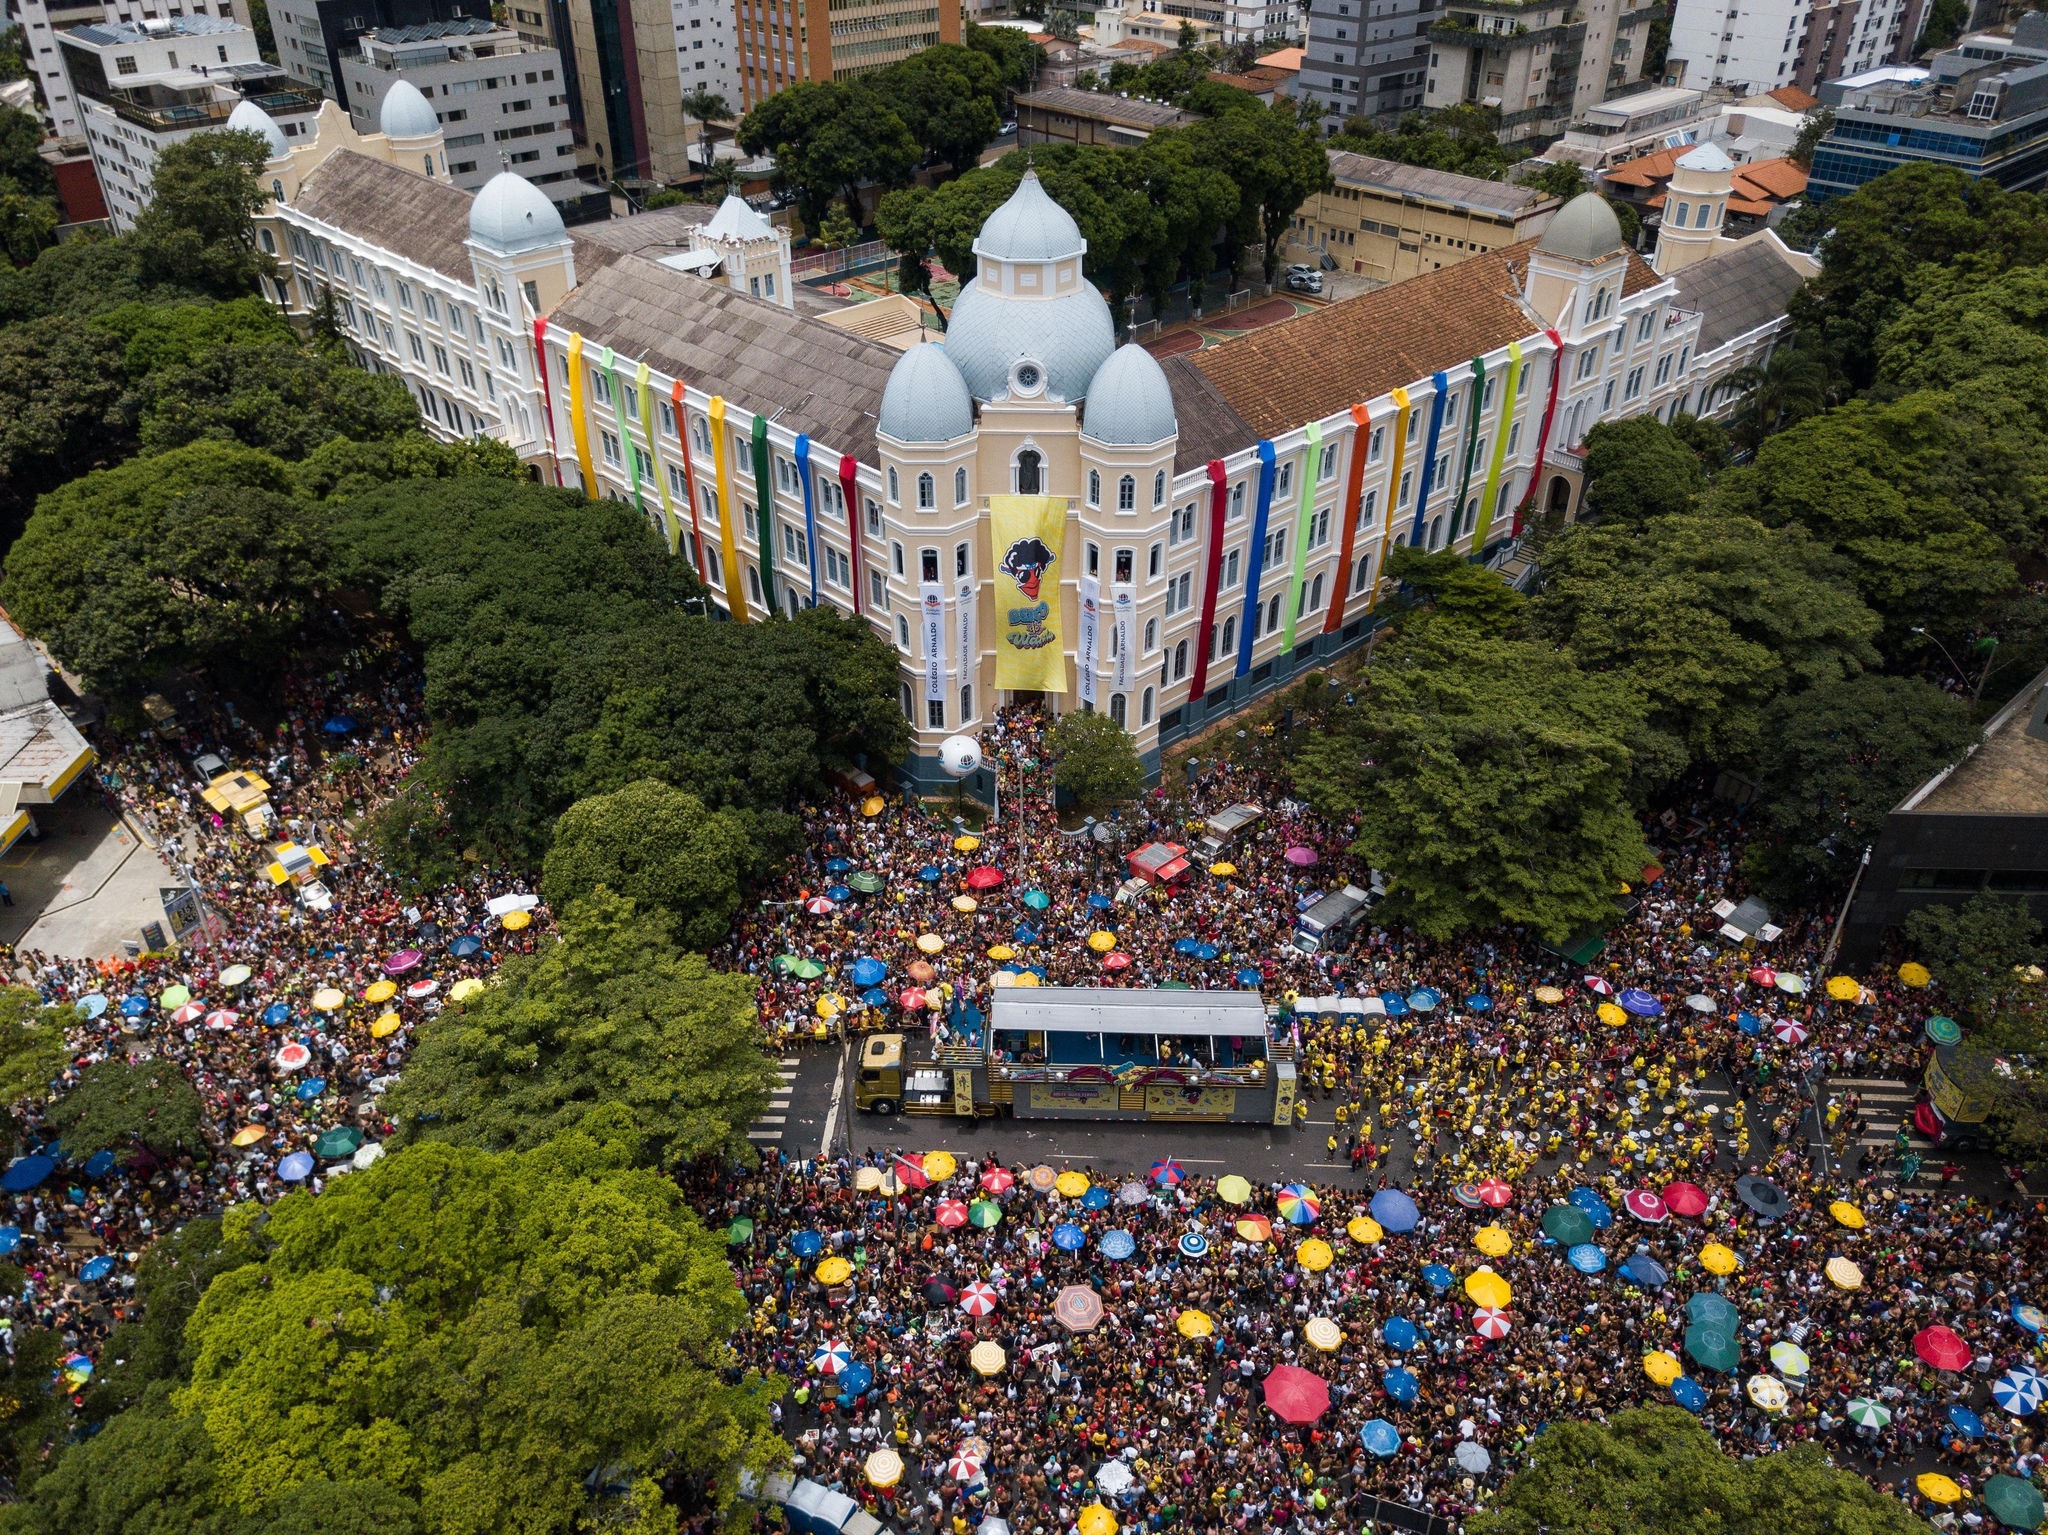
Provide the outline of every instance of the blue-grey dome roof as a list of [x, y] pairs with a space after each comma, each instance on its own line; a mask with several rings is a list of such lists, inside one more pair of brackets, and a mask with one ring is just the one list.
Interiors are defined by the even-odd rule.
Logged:
[[1081, 429], [1084, 436], [1108, 445], [1151, 445], [1177, 435], [1177, 419], [1170, 386], [1158, 362], [1138, 343], [1126, 343], [1105, 362], [1088, 385], [1087, 406]]
[[394, 83], [383, 99], [379, 113], [379, 131], [386, 136], [396, 138], [413, 138], [430, 136], [441, 131], [441, 125], [434, 109], [417, 87], [402, 79]]
[[1572, 199], [1555, 215], [1538, 242], [1537, 250], [1588, 263], [1600, 261], [1620, 251], [1624, 244], [1618, 218], [1606, 198], [1596, 192], [1585, 192]]
[[248, 131], [260, 134], [269, 146], [271, 159], [277, 159], [288, 153], [288, 141], [280, 126], [268, 113], [251, 101], [245, 99], [236, 105], [224, 126], [230, 131]]
[[1008, 392], [1011, 367], [1026, 357], [1045, 367], [1047, 393], [1072, 404], [1086, 397], [1090, 381], [1115, 350], [1113, 322], [1106, 302], [1093, 286], [1085, 282], [1069, 293], [1049, 298], [1016, 298], [982, 288], [977, 278], [963, 287], [948, 323], [945, 348], [976, 399], [986, 402]]
[[1074, 219], [1045, 191], [1034, 171], [1027, 170], [1014, 194], [985, 221], [972, 247], [976, 254], [1001, 260], [1040, 261], [1076, 256], [1086, 251], [1086, 243]]
[[973, 403], [964, 380], [943, 346], [930, 344], [911, 345], [893, 366], [878, 410], [877, 431], [905, 443], [942, 443], [962, 437], [974, 429]]
[[495, 176], [476, 196], [470, 211], [470, 237], [497, 251], [512, 252], [554, 243], [565, 238], [565, 227], [557, 209], [543, 193], [519, 175], [506, 171]]

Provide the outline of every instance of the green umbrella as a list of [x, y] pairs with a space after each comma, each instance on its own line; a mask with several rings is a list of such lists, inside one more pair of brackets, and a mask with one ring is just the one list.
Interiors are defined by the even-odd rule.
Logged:
[[791, 974], [801, 979], [809, 980], [816, 979], [824, 974], [824, 967], [814, 960], [805, 958], [796, 962], [791, 968]]
[[1542, 1218], [1542, 1229], [1561, 1246], [1570, 1247], [1592, 1242], [1595, 1232], [1589, 1216], [1583, 1211], [1571, 1205], [1559, 1203], [1548, 1208]]
[[995, 1202], [983, 1199], [976, 1199], [968, 1208], [969, 1223], [978, 1228], [986, 1229], [996, 1226], [1002, 1218], [1002, 1211]]
[[1738, 1309], [1723, 1296], [1709, 1292], [1696, 1292], [1688, 1300], [1686, 1307], [1689, 1321], [1715, 1324], [1725, 1330], [1732, 1329], [1739, 1317]]
[[352, 1156], [362, 1143], [364, 1138], [361, 1131], [352, 1127], [337, 1127], [327, 1131], [318, 1138], [315, 1148], [317, 1156], [327, 1161]]
[[1871, 1399], [1859, 1398], [1848, 1401], [1846, 1412], [1850, 1421], [1860, 1426], [1880, 1430], [1889, 1423], [1893, 1415], [1890, 1409]]
[[186, 986], [179, 984], [168, 988], [158, 997], [159, 1005], [166, 1011], [174, 1010], [190, 1001], [192, 994]]
[[846, 882], [853, 890], [868, 894], [879, 893], [886, 886], [882, 876], [872, 871], [859, 871], [849, 876]]
[[1025, 892], [1022, 899], [1025, 905], [1034, 910], [1044, 910], [1050, 905], [1050, 897], [1043, 891], [1034, 889]]
[[1707, 1322], [1696, 1322], [1687, 1328], [1684, 1340], [1686, 1352], [1703, 1367], [1725, 1372], [1736, 1370], [1740, 1357], [1739, 1348], [1732, 1334], [1723, 1327]]
[[728, 1245], [737, 1246], [751, 1241], [755, 1228], [753, 1219], [743, 1216], [734, 1218], [727, 1230]]
[[1981, 1491], [1982, 1500], [1987, 1509], [2005, 1526], [2024, 1531], [2033, 1531], [2042, 1524], [2044, 1517], [2044, 1503], [2041, 1495], [2031, 1483], [2009, 1475], [1996, 1475], [1986, 1481]]
[[794, 954], [784, 954], [776, 957], [771, 963], [771, 968], [782, 975], [792, 973], [801, 962]]
[[1944, 1015], [1935, 1015], [1927, 1020], [1925, 1027], [1926, 1036], [1937, 1045], [1953, 1045], [1961, 1042], [1962, 1032], [1956, 1021]]
[[1193, 989], [1188, 983], [1178, 980], [1168, 980], [1161, 983], [1158, 989], [1187, 990]]

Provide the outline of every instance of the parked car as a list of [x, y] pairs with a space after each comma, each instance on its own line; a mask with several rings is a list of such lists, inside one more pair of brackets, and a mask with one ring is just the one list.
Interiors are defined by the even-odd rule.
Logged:
[[1324, 286], [1321, 273], [1311, 267], [1304, 265], [1294, 265], [1289, 268], [1286, 274], [1286, 287], [1291, 291], [1320, 294]]

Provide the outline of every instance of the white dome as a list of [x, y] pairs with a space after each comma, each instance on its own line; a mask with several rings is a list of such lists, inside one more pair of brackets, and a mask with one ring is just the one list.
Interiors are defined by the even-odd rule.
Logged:
[[1624, 244], [1618, 218], [1606, 199], [1598, 192], [1586, 192], [1572, 199], [1555, 216], [1538, 242], [1537, 251], [1589, 263], [1603, 260], [1621, 250]]
[[939, 443], [953, 441], [973, 430], [973, 403], [965, 382], [943, 346], [928, 344], [911, 345], [893, 366], [878, 411], [877, 431], [905, 443]]
[[264, 138], [269, 146], [271, 160], [287, 155], [289, 147], [286, 137], [278, 123], [266, 112], [252, 101], [244, 100], [236, 105], [225, 124], [226, 130], [255, 132]]
[[1177, 436], [1177, 419], [1170, 386], [1158, 362], [1138, 343], [1126, 343], [1105, 362], [1088, 385], [1087, 406], [1081, 430], [1086, 437], [1109, 445], [1150, 445]]
[[1115, 350], [1113, 322], [1106, 302], [1093, 286], [1085, 282], [1067, 293], [1050, 298], [1017, 298], [982, 288], [977, 278], [963, 287], [948, 323], [945, 348], [976, 399], [987, 402], [1008, 392], [1012, 365], [1027, 358], [1043, 366], [1049, 395], [1073, 404], [1086, 396], [1090, 381]]
[[1736, 163], [1716, 145], [1710, 142], [1705, 142], [1698, 145], [1676, 161], [1676, 168], [1711, 173], [1733, 171]]
[[522, 177], [508, 171], [499, 173], [475, 196], [470, 213], [470, 236], [480, 243], [500, 252], [514, 252], [557, 242], [565, 237], [565, 227], [557, 209], [544, 194]]
[[417, 87], [402, 79], [392, 86], [384, 98], [379, 111], [379, 131], [388, 137], [408, 139], [433, 136], [442, 130], [434, 109]]
[[1027, 170], [1014, 194], [985, 221], [972, 247], [976, 255], [1009, 261], [1047, 261], [1084, 254], [1087, 246], [1074, 219], [1045, 191], [1034, 171]]

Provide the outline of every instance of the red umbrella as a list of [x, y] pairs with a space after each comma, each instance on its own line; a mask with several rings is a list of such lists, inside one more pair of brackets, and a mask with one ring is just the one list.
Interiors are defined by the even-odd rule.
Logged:
[[1603, 978], [1595, 975], [1587, 975], [1582, 978], [1582, 984], [1590, 991], [1603, 997], [1612, 995], [1613, 989], [1612, 985]]
[[1001, 1194], [1015, 1185], [1015, 1177], [1005, 1168], [996, 1166], [989, 1168], [982, 1173], [980, 1180], [981, 1187], [990, 1193]]
[[945, 1199], [938, 1203], [935, 1210], [935, 1220], [942, 1228], [951, 1229], [966, 1225], [969, 1217], [966, 1204], [958, 1199]]
[[1704, 1213], [1709, 1202], [1706, 1192], [1695, 1184], [1684, 1181], [1675, 1181], [1666, 1185], [1662, 1192], [1662, 1198], [1667, 1208], [1671, 1213], [1688, 1218], [1698, 1217]]
[[927, 1001], [923, 990], [914, 987], [905, 989], [899, 996], [899, 1001], [904, 1008], [911, 1011], [923, 1010]]
[[1311, 1372], [1292, 1365], [1280, 1365], [1264, 1379], [1265, 1404], [1286, 1422], [1305, 1425], [1315, 1421], [1329, 1408], [1329, 1392], [1327, 1382]]
[[1502, 1208], [1512, 1202], [1513, 1191], [1507, 1183], [1496, 1178], [1489, 1178], [1479, 1183], [1476, 1193], [1481, 1202], [1491, 1208]]
[[1647, 1189], [1637, 1188], [1627, 1192], [1624, 1197], [1624, 1206], [1633, 1217], [1645, 1223], [1652, 1224], [1662, 1223], [1667, 1217], [1668, 1209], [1663, 1200]]
[[1131, 962], [1129, 955], [1121, 951], [1113, 951], [1103, 956], [1101, 963], [1104, 970], [1113, 972], [1122, 970], [1127, 968]]
[[981, 866], [970, 871], [965, 878], [965, 885], [971, 890], [992, 890], [1000, 887], [1004, 882], [1004, 876], [1000, 870], [990, 866]]
[[1943, 1371], [1959, 1372], [1968, 1368], [1972, 1360], [1971, 1350], [1966, 1342], [1950, 1328], [1937, 1324], [1920, 1331], [1914, 1338], [1914, 1349], [1917, 1356], [1932, 1367]]
[[1758, 966], [1749, 971], [1750, 979], [1757, 985], [1767, 987], [1775, 986], [1777, 974], [1774, 968], [1767, 966]]

